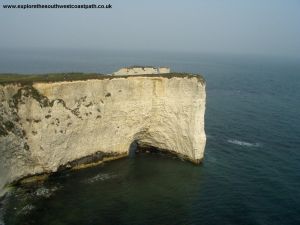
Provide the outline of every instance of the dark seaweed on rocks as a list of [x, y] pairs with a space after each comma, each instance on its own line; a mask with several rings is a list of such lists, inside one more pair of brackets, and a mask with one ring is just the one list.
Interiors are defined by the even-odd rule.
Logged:
[[106, 153], [99, 151], [91, 155], [78, 159], [77, 159], [59, 167], [58, 170], [58, 171], [62, 171], [73, 168], [78, 166], [83, 165], [89, 164], [102, 161], [104, 158], [105, 157], [114, 157], [120, 155], [117, 153]]

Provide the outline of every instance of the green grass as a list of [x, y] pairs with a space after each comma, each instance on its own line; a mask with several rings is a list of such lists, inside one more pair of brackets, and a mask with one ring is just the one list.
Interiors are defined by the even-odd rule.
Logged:
[[75, 73], [57, 73], [55, 74], [40, 74], [42, 75], [34, 74], [36, 75], [30, 74], [0, 74], [0, 84], [3, 83], [25, 83], [42, 82], [46, 82], [67, 81], [79, 80], [94, 79], [98, 79], [104, 76], [101, 74], [95, 74]]
[[133, 77], [163, 77], [167, 78], [178, 77], [196, 77], [201, 83], [205, 83], [205, 82], [204, 78], [200, 75], [184, 73], [178, 73], [160, 74], [138, 75], [113, 76], [109, 75], [100, 74], [92, 73], [52, 73], [50, 74], [34, 74], [36, 75], [30, 74], [0, 74], [0, 84], [18, 83], [25, 84], [31, 84], [37, 82], [48, 82], [71, 81], [81, 80], [96, 79], [108, 79]]

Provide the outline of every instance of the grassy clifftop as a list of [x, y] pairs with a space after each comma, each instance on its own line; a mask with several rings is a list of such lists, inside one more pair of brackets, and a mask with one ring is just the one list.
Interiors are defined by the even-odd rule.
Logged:
[[95, 74], [75, 73], [55, 73], [53, 74], [4, 74], [0, 74], [0, 84], [7, 83], [22, 83], [43, 82], [48, 82], [67, 81], [80, 80], [95, 79], [99, 79], [103, 77], [105, 75], [99, 74]]
[[196, 77], [201, 83], [205, 83], [203, 76], [197, 74], [181, 73], [158, 74], [140, 75], [130, 75], [122, 76], [108, 75], [92, 73], [55, 73], [51, 74], [0, 74], [0, 84], [18, 83], [25, 84], [30, 84], [36, 82], [49, 82], [72, 81], [80, 80], [99, 79], [108, 79], [133, 77], [164, 77], [168, 78], [177, 77]]

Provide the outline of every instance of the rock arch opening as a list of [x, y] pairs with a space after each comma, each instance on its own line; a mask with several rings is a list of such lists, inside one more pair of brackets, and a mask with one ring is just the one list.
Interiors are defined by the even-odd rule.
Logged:
[[129, 153], [128, 154], [130, 158], [134, 158], [136, 154], [138, 146], [138, 144], [136, 140], [135, 140], [130, 144], [128, 152], [129, 150]]

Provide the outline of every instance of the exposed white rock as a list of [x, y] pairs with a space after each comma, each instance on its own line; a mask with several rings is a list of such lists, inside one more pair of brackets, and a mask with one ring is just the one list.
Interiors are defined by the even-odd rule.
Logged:
[[163, 74], [170, 73], [170, 68], [168, 67], [160, 67], [142, 66], [134, 66], [130, 67], [126, 67], [122, 68], [119, 70], [113, 73], [113, 75], [133, 75], [150, 74]]
[[57, 171], [59, 167], [77, 159], [92, 155], [97, 152], [112, 153], [122, 156], [127, 155], [130, 144], [135, 140], [141, 145], [151, 146], [171, 151], [185, 157], [194, 162], [200, 162], [203, 157], [206, 139], [204, 128], [205, 101], [206, 95], [204, 81], [199, 77], [192, 75], [179, 76], [175, 75], [168, 76], [159, 75], [155, 76], [106, 77], [99, 79], [80, 81], [69, 81], [48, 83], [44, 82], [37, 82], [32, 85], [10, 84], [0, 85], [0, 192], [4, 193], [3, 186], [26, 176]]

